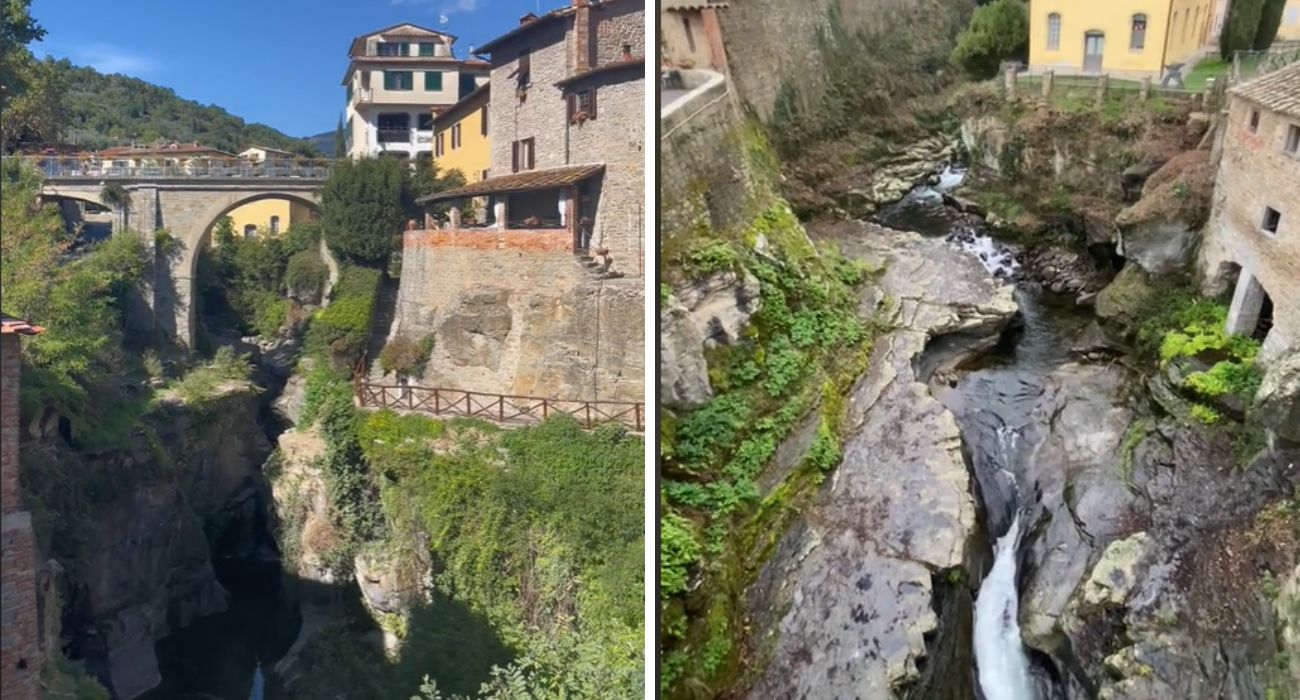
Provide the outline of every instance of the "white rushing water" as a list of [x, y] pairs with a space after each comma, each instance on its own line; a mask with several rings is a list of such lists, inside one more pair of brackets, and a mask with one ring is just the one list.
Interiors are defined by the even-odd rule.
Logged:
[[1021, 534], [1017, 515], [1006, 534], [999, 538], [995, 547], [995, 564], [981, 585], [975, 605], [974, 638], [979, 683], [986, 700], [1038, 700], [1029, 670], [1030, 664], [1022, 644], [1018, 618], [1018, 592], [1016, 588], [1016, 554]]

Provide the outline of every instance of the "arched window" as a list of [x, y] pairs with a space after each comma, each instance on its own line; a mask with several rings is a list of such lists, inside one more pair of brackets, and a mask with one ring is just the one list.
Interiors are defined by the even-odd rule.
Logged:
[[1051, 51], [1059, 50], [1060, 46], [1061, 26], [1061, 15], [1058, 13], [1051, 13], [1048, 17], [1048, 26], [1047, 49]]
[[257, 236], [257, 226], [254, 224], [247, 224], [244, 228], [244, 237], [247, 239], [255, 239]]
[[278, 234], [280, 230], [280, 218], [277, 214], [270, 217], [270, 230], [272, 234]]
[[1131, 25], [1131, 35], [1130, 50], [1142, 51], [1145, 47], [1145, 36], [1147, 25], [1147, 14], [1139, 13], [1133, 15]]

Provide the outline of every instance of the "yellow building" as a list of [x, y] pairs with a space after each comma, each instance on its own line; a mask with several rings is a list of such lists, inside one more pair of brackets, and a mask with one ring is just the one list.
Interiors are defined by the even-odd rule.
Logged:
[[1300, 0], [1289, 0], [1285, 7], [1281, 23], [1277, 37], [1277, 40], [1295, 41], [1300, 40]]
[[1096, 74], [1106, 73], [1119, 78], [1162, 77], [1164, 66], [1189, 62], [1209, 40], [1216, 1], [1210, 0], [1031, 0], [1030, 70], [1034, 73], [1050, 69], [1063, 74], [1081, 73]]
[[267, 234], [274, 235], [281, 234], [288, 230], [293, 224], [317, 219], [316, 214], [306, 205], [288, 200], [278, 199], [265, 199], [248, 203], [233, 210], [226, 215], [233, 221], [235, 236], [250, 237]]
[[434, 161], [441, 174], [457, 168], [461, 171], [467, 182], [476, 182], [487, 178], [491, 160], [488, 116], [489, 86], [485, 82], [462, 99], [434, 116]]

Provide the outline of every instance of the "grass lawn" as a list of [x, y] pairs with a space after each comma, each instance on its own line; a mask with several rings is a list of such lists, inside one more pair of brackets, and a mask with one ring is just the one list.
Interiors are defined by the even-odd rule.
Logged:
[[1231, 67], [1231, 62], [1226, 62], [1217, 56], [1211, 56], [1200, 62], [1185, 79], [1185, 88], [1190, 91], [1199, 92], [1205, 89], [1207, 80], [1212, 77], [1218, 82], [1226, 76]]

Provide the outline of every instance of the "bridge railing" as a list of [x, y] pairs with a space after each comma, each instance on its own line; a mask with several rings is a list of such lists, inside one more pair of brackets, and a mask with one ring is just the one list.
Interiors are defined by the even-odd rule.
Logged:
[[20, 156], [4, 156], [3, 161], [21, 161], [41, 172], [48, 179], [68, 178], [133, 179], [281, 179], [323, 180], [327, 178], [334, 162], [328, 159], [291, 159], [256, 162], [244, 159], [187, 158], [127, 159], [106, 159], [93, 157], [52, 155], [24, 155]]
[[608, 423], [620, 423], [637, 432], [644, 432], [645, 413], [643, 403], [626, 402], [561, 400], [474, 392], [454, 389], [375, 384], [357, 380], [355, 386], [357, 398], [361, 407], [425, 412], [437, 416], [476, 418], [506, 425], [529, 425], [539, 423], [553, 415], [566, 414], [572, 416], [587, 430]]

